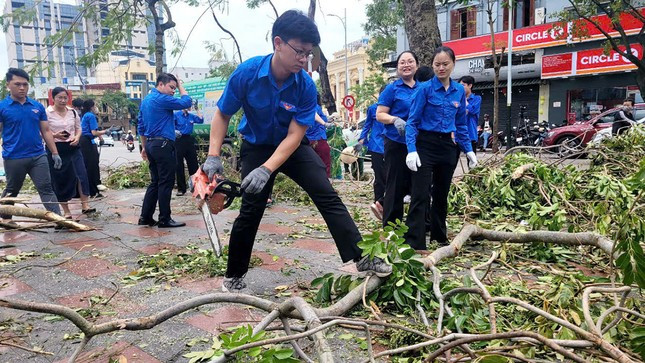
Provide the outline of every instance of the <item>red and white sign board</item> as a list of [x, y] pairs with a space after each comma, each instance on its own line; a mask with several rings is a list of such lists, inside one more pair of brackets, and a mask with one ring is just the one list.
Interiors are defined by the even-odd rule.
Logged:
[[344, 107], [350, 111], [352, 111], [355, 105], [355, 98], [351, 95], [346, 95], [343, 99], [342, 103]]
[[[600, 73], [606, 73], [636, 69], [636, 65], [615, 51], [611, 50], [609, 54], [605, 54], [603, 47], [595, 49], [586, 50], [569, 53], [552, 55], [542, 57], [542, 79]], [[639, 59], [643, 51], [642, 47], [638, 44], [631, 44], [631, 52]], [[620, 47], [622, 51], [626, 47]]]
[[[587, 36], [582, 39], [574, 39], [569, 35], [572, 23], [556, 23], [542, 24], [513, 30], [513, 51], [551, 47], [571, 43], [591, 41], [605, 38], [604, 34], [593, 25], [585, 20], [577, 20], [576, 27], [581, 26], [587, 28]], [[443, 45], [452, 48], [455, 53], [457, 59], [463, 59], [490, 55], [492, 46], [491, 36], [490, 34], [444, 42]], [[638, 34], [644, 23], [630, 14], [622, 14], [620, 21], [627, 35]], [[592, 18], [597, 23], [611, 36], [619, 36], [618, 32], [612, 27], [610, 18], [606, 14]], [[508, 39], [508, 31], [495, 33], [495, 47], [497, 51], [507, 47]], [[640, 11], [645, 16], [645, 8]]]

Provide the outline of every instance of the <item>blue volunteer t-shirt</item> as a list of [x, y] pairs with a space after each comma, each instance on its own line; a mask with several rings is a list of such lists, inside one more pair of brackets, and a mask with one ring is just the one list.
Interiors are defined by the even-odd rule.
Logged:
[[92, 133], [93, 130], [99, 130], [98, 122], [97, 118], [93, 112], [90, 111], [85, 113], [82, 117], [81, 121], [81, 125], [82, 135], [90, 138], [93, 144], [95, 143], [94, 136]]
[[481, 96], [472, 94], [467, 98], [468, 105], [466, 106], [467, 114], [467, 122], [470, 140], [475, 142], [478, 141], [478, 132], [477, 130], [479, 122], [479, 118], [481, 102]]
[[189, 112], [185, 116], [183, 111], [175, 111], [174, 114], [175, 130], [179, 131], [183, 135], [189, 135], [193, 133], [194, 124], [203, 124], [205, 119]]
[[45, 153], [43, 142], [40, 132], [40, 122], [47, 121], [47, 118], [44, 106], [32, 99], [27, 98], [24, 104], [14, 101], [9, 95], [4, 100], [0, 101], [0, 121], [2, 124], [2, 156], [6, 159], [16, 159], [34, 157], [39, 156]]
[[383, 154], [384, 152], [384, 145], [383, 136], [385, 125], [376, 120], [376, 114], [377, 104], [369, 106], [366, 113], [366, 119], [363, 128], [359, 137], [359, 140], [367, 140], [362, 144], [367, 145], [368, 151]]
[[[314, 124], [308, 128], [305, 135], [309, 141], [326, 140], [327, 138], [326, 131], [326, 127], [319, 123], [314, 120]], [[316, 113], [321, 117], [323, 121], [328, 122], [328, 118], [324, 114], [320, 105], [316, 105]]]
[[[417, 89], [419, 82], [415, 82], [414, 86], [410, 87], [404, 83], [402, 79], [399, 79], [388, 85], [379, 96], [378, 105], [389, 107], [389, 115], [400, 118], [405, 121], [407, 121], [409, 111], [413, 96]], [[404, 136], [400, 136], [394, 124], [387, 124], [385, 127], [384, 136], [392, 140], [402, 144], [406, 143]]]
[[188, 95], [184, 95], [178, 98], [160, 92], [154, 87], [141, 103], [137, 127], [139, 134], [148, 138], [157, 137], [161, 137], [175, 141], [175, 120], [173, 111], [187, 109], [192, 105], [192, 100]]
[[220, 111], [226, 115], [233, 115], [242, 107], [244, 111], [244, 115], [240, 122], [238, 130], [245, 140], [251, 144], [276, 146], [285, 139], [290, 122], [293, 118], [298, 124], [309, 127], [315, 123], [314, 119], [317, 103], [317, 93], [315, 85], [310, 76], [303, 70], [291, 75], [278, 87], [271, 72], [270, 65], [273, 54], [251, 58], [239, 65], [228, 80], [226, 87], [217, 105]]

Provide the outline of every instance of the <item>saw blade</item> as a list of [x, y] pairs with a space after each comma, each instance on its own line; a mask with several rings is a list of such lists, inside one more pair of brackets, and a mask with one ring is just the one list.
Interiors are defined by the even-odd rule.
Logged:
[[211, 213], [209, 207], [207, 203], [202, 203], [201, 207], [200, 207], [202, 214], [211, 243], [213, 249], [217, 257], [221, 257], [221, 246], [216, 226]]

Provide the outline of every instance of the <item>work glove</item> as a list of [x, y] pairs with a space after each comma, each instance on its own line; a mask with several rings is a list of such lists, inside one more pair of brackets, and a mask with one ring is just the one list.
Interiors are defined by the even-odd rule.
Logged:
[[205, 162], [202, 166], [202, 169], [207, 175], [210, 182], [215, 174], [222, 174], [224, 171], [220, 156], [215, 156], [209, 155]]
[[176, 130], [175, 131], [175, 136], [176, 138], [180, 138], [182, 135], [182, 133], [180, 131]]
[[249, 173], [243, 180], [241, 184], [241, 188], [247, 193], [256, 194], [260, 192], [264, 187], [268, 181], [271, 175], [270, 170], [264, 166], [260, 166]]
[[419, 156], [417, 152], [409, 152], [406, 158], [406, 164], [409, 169], [416, 172], [421, 165], [421, 162]]
[[353, 148], [355, 152], [355, 153], [360, 154], [360, 153], [362, 150], [364, 146], [362, 145], [364, 144], [358, 143], [356, 144], [355, 144]]
[[468, 152], [466, 154], [468, 161], [468, 166], [469, 168], [473, 168], [477, 166], [478, 164], [477, 158], [475, 153], [472, 151]]
[[393, 123], [398, 132], [400, 136], [404, 136], [405, 134], [406, 121], [405, 121], [400, 118], [396, 117]]
[[329, 123], [325, 123], [325, 127], [326, 129], [330, 129], [334, 127], [335, 126], [333, 122], [327, 122]]
[[53, 164], [54, 169], [61, 169], [62, 165], [62, 161], [61, 157], [57, 154], [52, 154], [52, 158], [54, 165]]

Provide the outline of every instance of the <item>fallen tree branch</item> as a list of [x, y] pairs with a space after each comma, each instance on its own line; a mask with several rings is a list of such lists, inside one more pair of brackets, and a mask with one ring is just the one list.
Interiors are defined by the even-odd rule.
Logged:
[[19, 216], [45, 220], [56, 223], [57, 225], [78, 231], [92, 231], [94, 228], [85, 225], [68, 219], [55, 213], [49, 211], [8, 205], [0, 205], [0, 214], [15, 216]]

